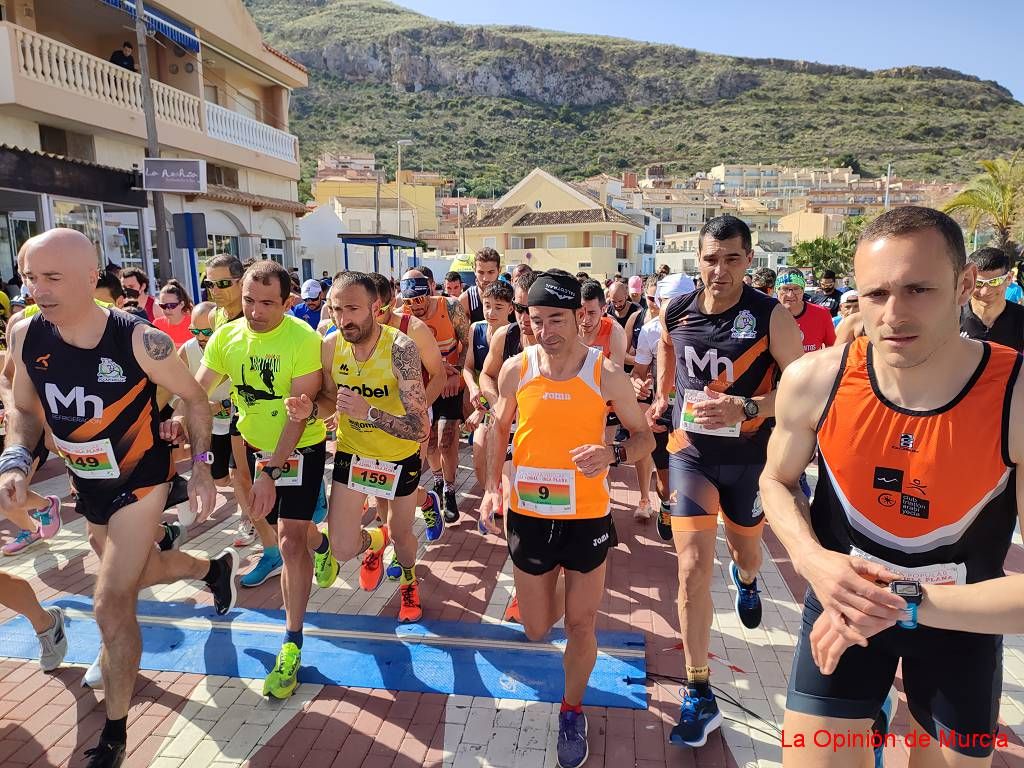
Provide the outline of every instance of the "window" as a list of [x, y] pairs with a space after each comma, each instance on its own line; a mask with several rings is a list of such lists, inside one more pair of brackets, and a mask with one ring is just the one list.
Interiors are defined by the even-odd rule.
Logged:
[[95, 246], [97, 250], [97, 262], [100, 268], [105, 267], [105, 261], [102, 240], [102, 214], [101, 205], [69, 200], [53, 199], [52, 204], [53, 219], [55, 227], [65, 227], [77, 230], [85, 235]]
[[511, 236], [510, 240], [511, 244], [511, 249], [518, 250], [524, 248], [523, 241], [523, 236]]
[[497, 248], [497, 238], [493, 236], [491, 237], [484, 237], [482, 243], [484, 247]]
[[588, 261], [586, 262], [578, 262], [578, 269], [587, 269], [592, 268], [592, 262]]
[[548, 249], [561, 248], [567, 248], [567, 235], [548, 235], [546, 241], [546, 246]]
[[361, 221], [358, 219], [353, 219], [348, 222], [348, 231], [352, 233], [360, 233], [362, 230]]
[[261, 254], [263, 259], [270, 259], [280, 264], [283, 263], [284, 249], [284, 241], [279, 239], [261, 238]]
[[301, 268], [302, 277], [303, 281], [311, 279], [313, 276], [313, 259], [303, 258]]
[[257, 100], [237, 92], [234, 97], [235, 103], [235, 107], [234, 111], [254, 120], [259, 120], [260, 110], [260, 105]]
[[69, 158], [89, 162], [95, 162], [95, 148], [92, 136], [39, 124], [40, 148], [44, 152], [60, 155]]
[[238, 174], [238, 170], [234, 168], [207, 163], [207, 177], [208, 183], [217, 184], [235, 189], [239, 189]]
[[537, 239], [534, 237], [523, 237], [523, 249], [532, 249], [537, 247]]
[[204, 97], [205, 101], [212, 103], [216, 105], [219, 104], [217, 85], [204, 84]]
[[598, 235], [596, 234], [592, 236], [591, 241], [592, 247], [611, 247], [612, 243], [611, 234], [606, 234]]
[[224, 235], [208, 234], [208, 243], [206, 248], [196, 250], [197, 260], [200, 264], [203, 264], [215, 255], [225, 253], [237, 256], [239, 255], [238, 244], [238, 237], [231, 235]]

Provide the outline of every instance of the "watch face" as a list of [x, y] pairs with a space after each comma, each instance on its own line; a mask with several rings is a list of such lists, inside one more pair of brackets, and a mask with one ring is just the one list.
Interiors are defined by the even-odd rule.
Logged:
[[897, 581], [892, 583], [893, 592], [900, 597], [916, 597], [921, 595], [920, 584], [916, 582], [902, 581]]

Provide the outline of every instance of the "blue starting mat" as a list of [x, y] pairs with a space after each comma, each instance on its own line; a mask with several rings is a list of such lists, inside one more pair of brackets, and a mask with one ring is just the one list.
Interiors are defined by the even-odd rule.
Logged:
[[[375, 616], [306, 613], [299, 682], [343, 686], [505, 698], [529, 701], [560, 702], [562, 698], [564, 633], [555, 630], [546, 642], [531, 643], [518, 626], [444, 621], [402, 624], [393, 619]], [[211, 607], [140, 600], [137, 608], [143, 647], [141, 669], [261, 679], [272, 669], [284, 635], [285, 611], [236, 609], [224, 617], [216, 616]], [[598, 632], [598, 658], [583, 700], [586, 705], [640, 709], [647, 708], [645, 648], [644, 636], [637, 632]], [[69, 645], [66, 663], [89, 664], [97, 657], [100, 638], [89, 597], [71, 596], [47, 603], [65, 608]], [[38, 659], [39, 646], [31, 625], [21, 616], [0, 624], [0, 656]]]

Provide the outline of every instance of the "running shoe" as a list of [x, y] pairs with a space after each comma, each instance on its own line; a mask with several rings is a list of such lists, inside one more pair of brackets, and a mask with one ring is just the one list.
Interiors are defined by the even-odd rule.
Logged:
[[432, 489], [433, 493], [439, 498], [443, 495], [444, 487], [444, 483], [443, 478], [435, 478]]
[[328, 512], [328, 505], [325, 485], [322, 481], [316, 507], [314, 511], [312, 521], [314, 525], [318, 525], [322, 523], [326, 520]]
[[38, 528], [36, 531], [20, 530], [14, 538], [0, 549], [3, 555], [8, 556], [12, 556], [20, 553], [42, 540], [41, 532]]
[[41, 510], [34, 511], [31, 516], [39, 522], [41, 537], [43, 539], [50, 539], [56, 536], [62, 528], [62, 522], [60, 512], [61, 500], [55, 496], [45, 496], [49, 506]]
[[638, 522], [647, 522], [654, 516], [653, 508], [649, 500], [645, 498], [640, 503], [634, 512], [634, 519]]
[[557, 741], [557, 765], [561, 768], [577, 768], [583, 764], [589, 755], [589, 749], [587, 739], [587, 719], [585, 713], [568, 710], [559, 713], [559, 729]]
[[513, 594], [512, 600], [511, 600], [506, 609], [502, 621], [522, 624], [517, 594]]
[[403, 623], [411, 623], [419, 621], [422, 617], [422, 611], [418, 589], [418, 584], [415, 580], [408, 584], [400, 585], [399, 590], [401, 602], [398, 615], [399, 621]]
[[700, 747], [706, 743], [708, 733], [721, 726], [722, 716], [713, 693], [709, 690], [705, 696], [701, 696], [695, 688], [688, 687], [682, 701], [681, 714], [678, 724], [672, 729], [669, 739], [670, 743], [694, 747]]
[[95, 659], [85, 672], [81, 683], [82, 687], [87, 687], [93, 690], [103, 690], [103, 683], [102, 672], [100, 662], [100, 657], [102, 650], [102, 644], [98, 651]]
[[233, 548], [227, 547], [211, 562], [220, 562], [220, 567], [217, 579], [213, 583], [208, 585], [214, 597], [215, 608], [218, 615], [224, 615], [234, 608], [237, 599], [236, 584], [236, 579], [239, 562], [239, 555]]
[[878, 746], [874, 747], [874, 768], [884, 768], [884, 746], [899, 704], [898, 692], [892, 687], [879, 713], [876, 717], [872, 729], [874, 733], [879, 735], [874, 737]]
[[671, 509], [662, 503], [659, 508], [657, 523], [658, 533], [662, 540], [667, 541], [671, 541], [673, 537], [671, 523]]
[[248, 588], [257, 587], [273, 577], [281, 574], [283, 567], [283, 560], [278, 547], [266, 548], [256, 566], [246, 574], [241, 577], [240, 582], [241, 586]]
[[263, 695], [279, 699], [285, 699], [291, 696], [297, 686], [297, 674], [301, 661], [301, 651], [295, 643], [285, 642], [282, 647], [277, 657], [275, 665], [265, 680], [263, 688]]
[[65, 657], [68, 649], [68, 641], [65, 632], [64, 611], [59, 607], [50, 607], [45, 610], [53, 617], [53, 625], [48, 629], [37, 635], [40, 645], [40, 666], [45, 673], [59, 668]]
[[737, 595], [735, 603], [736, 612], [742, 623], [747, 629], [754, 629], [760, 625], [762, 617], [762, 608], [756, 577], [749, 585], [741, 582], [738, 568], [733, 561], [730, 567], [731, 578], [737, 589]]
[[160, 523], [166, 533], [165, 539], [169, 539], [169, 543], [164, 545], [162, 541], [160, 547], [162, 551], [175, 550], [179, 550], [188, 537], [187, 532], [187, 528], [178, 521], [170, 523]]
[[249, 546], [253, 544], [257, 537], [254, 525], [250, 519], [243, 514], [239, 525], [238, 534], [233, 542], [233, 546], [237, 548], [241, 548]]
[[439, 540], [444, 532], [445, 524], [445, 517], [440, 514], [441, 507], [440, 500], [434, 491], [428, 491], [426, 504], [420, 508], [426, 525], [426, 538], [428, 542], [435, 542]]
[[383, 552], [390, 540], [387, 526], [381, 525], [380, 529], [384, 535], [383, 545], [377, 550], [368, 549], [364, 555], [360, 570], [359, 578], [361, 588], [366, 591], [374, 591], [380, 584], [384, 575], [384, 569], [382, 563]]
[[[334, 583], [337, 577], [339, 570], [339, 564], [337, 560], [330, 549], [324, 553], [320, 553], [314, 552], [314, 576], [318, 587], [325, 589], [331, 587]], [[322, 534], [327, 538], [328, 532], [326, 527]]]
[[453, 489], [444, 493], [444, 511], [443, 515], [445, 524], [453, 524], [457, 522], [460, 515], [456, 497], [456, 493]]
[[397, 558], [397, 554], [393, 552], [391, 559], [386, 569], [386, 575], [389, 580], [396, 581], [402, 576], [402, 568]]
[[126, 750], [126, 744], [121, 742], [109, 742], [101, 739], [97, 746], [85, 751], [84, 756], [91, 759], [85, 768], [118, 768], [124, 762]]

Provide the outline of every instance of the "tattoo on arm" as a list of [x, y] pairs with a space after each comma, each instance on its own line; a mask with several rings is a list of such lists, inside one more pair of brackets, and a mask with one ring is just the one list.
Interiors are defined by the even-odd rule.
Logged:
[[163, 360], [170, 356], [174, 351], [174, 344], [167, 334], [155, 328], [146, 328], [143, 333], [143, 341], [146, 352], [154, 360]]
[[461, 351], [459, 355], [459, 366], [464, 366], [468, 352], [471, 346], [471, 336], [472, 332], [469, 317], [459, 302], [448, 302], [448, 306], [449, 316], [454, 328], [457, 337], [461, 345]]
[[382, 411], [376, 423], [385, 432], [399, 438], [421, 442], [426, 435], [426, 397], [422, 379], [420, 357], [415, 343], [409, 338], [397, 339], [392, 354], [393, 369], [399, 381], [399, 395], [406, 412], [404, 417]]

